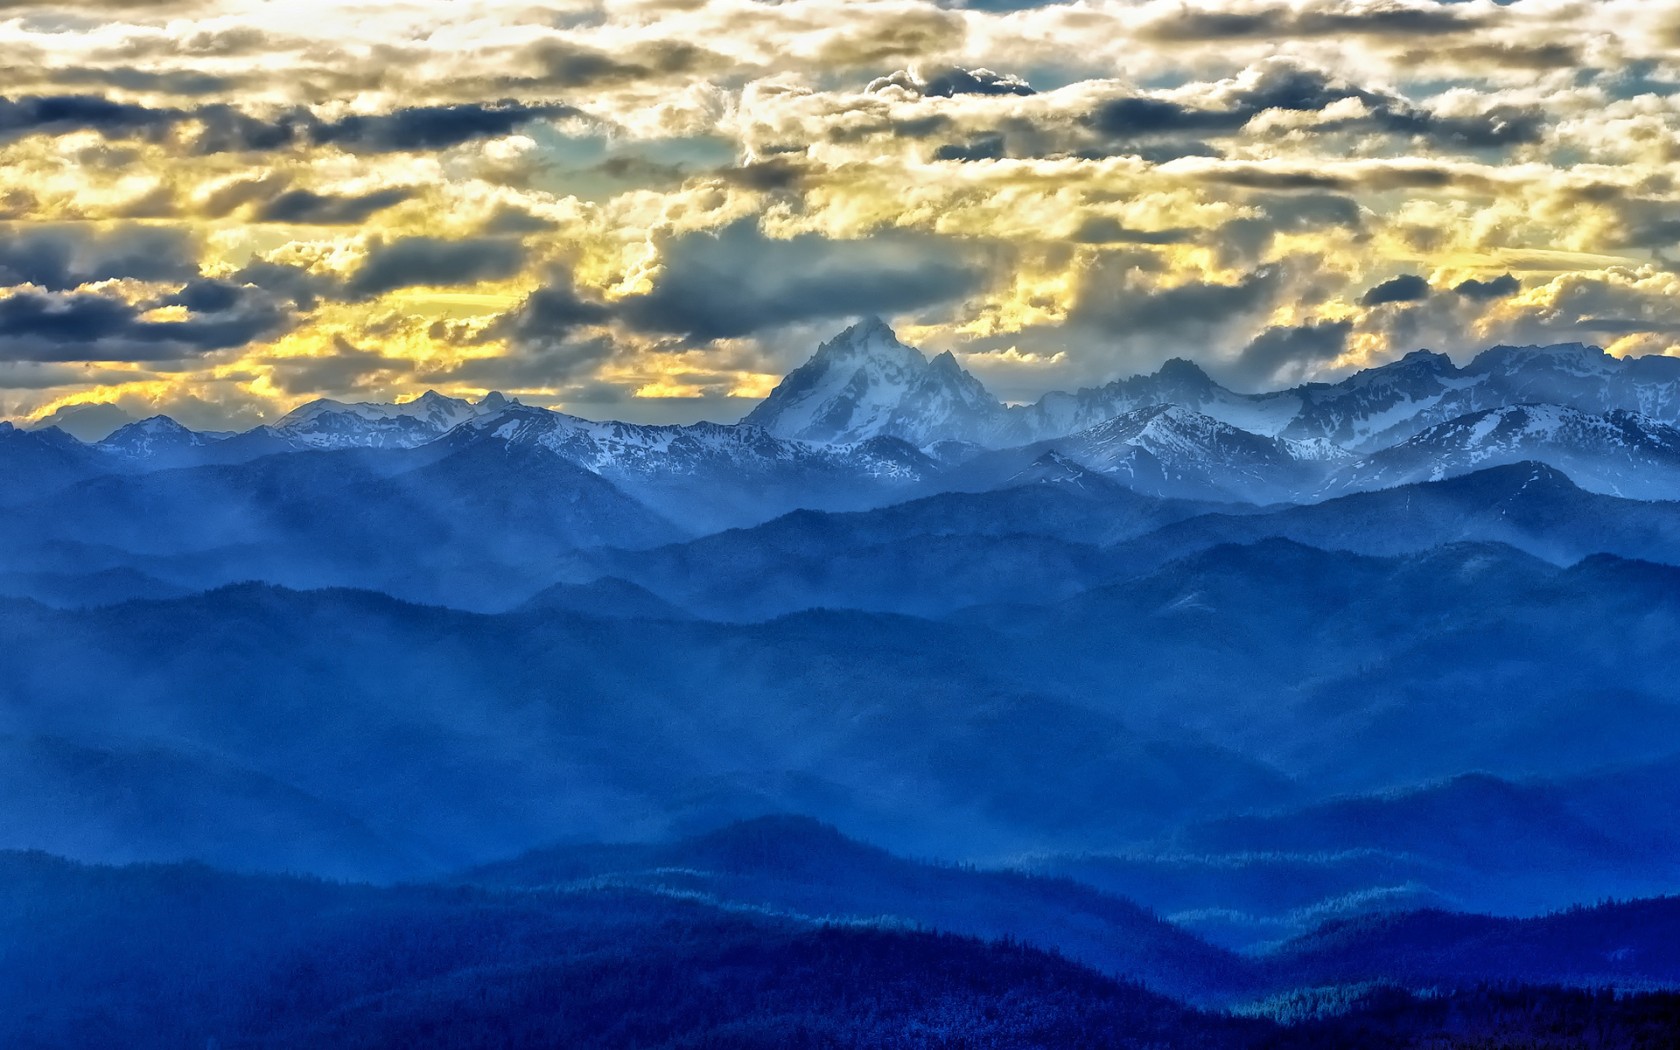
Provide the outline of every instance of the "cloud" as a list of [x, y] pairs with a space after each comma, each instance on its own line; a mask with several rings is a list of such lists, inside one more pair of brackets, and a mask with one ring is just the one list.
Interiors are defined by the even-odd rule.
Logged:
[[0, 361], [169, 361], [242, 346], [281, 331], [289, 323], [285, 311], [255, 290], [243, 290], [219, 303], [226, 308], [194, 313], [187, 304], [205, 293], [190, 286], [154, 304], [158, 307], [183, 307], [186, 315], [155, 319], [148, 304], [136, 304], [103, 293], [15, 291], [0, 298]]
[[519, 273], [524, 265], [527, 254], [518, 240], [504, 237], [481, 237], [456, 240], [425, 236], [411, 236], [373, 244], [363, 263], [349, 279], [345, 291], [353, 299], [367, 299], [401, 288], [416, 286], [456, 286], [509, 278]]
[[552, 38], [535, 42], [523, 48], [512, 60], [513, 66], [535, 69], [530, 75], [505, 77], [497, 86], [512, 91], [575, 89], [666, 78], [678, 74], [701, 74], [728, 66], [727, 60], [716, 53], [685, 40], [653, 40], [634, 47], [624, 54], [616, 54], [569, 40]]
[[1472, 300], [1489, 300], [1508, 297], [1517, 293], [1521, 288], [1520, 280], [1509, 273], [1486, 281], [1474, 279], [1468, 279], [1453, 287], [1453, 291], [1459, 295]]
[[387, 355], [375, 349], [361, 349], [341, 335], [335, 335], [332, 341], [333, 352], [325, 354], [269, 358], [266, 363], [269, 367], [271, 380], [278, 389], [293, 396], [316, 393], [340, 395], [367, 388], [372, 380], [384, 387], [415, 372], [415, 362], [404, 357]]
[[1488, 23], [1485, 15], [1460, 13], [1447, 6], [1421, 6], [1392, 2], [1369, 4], [1318, 3], [1305, 5], [1237, 2], [1216, 7], [1180, 6], [1170, 14], [1150, 20], [1140, 33], [1145, 39], [1163, 43], [1194, 43], [1255, 40], [1268, 41], [1330, 37], [1431, 37], [1469, 32]]
[[1303, 325], [1267, 327], [1243, 348], [1235, 360], [1223, 368], [1236, 382], [1256, 386], [1276, 385], [1297, 382], [1312, 374], [1316, 367], [1334, 360], [1345, 353], [1353, 322], [1344, 319], [1335, 321], [1314, 321]]
[[982, 288], [989, 272], [973, 247], [951, 239], [889, 230], [858, 240], [836, 240], [809, 233], [783, 239], [764, 235], [754, 220], [742, 220], [716, 231], [675, 236], [661, 246], [660, 270], [649, 292], [620, 299], [615, 308], [618, 317], [635, 330], [678, 335], [704, 341], [748, 335], [766, 329], [804, 321], [872, 313], [899, 314], [959, 298]]
[[1099, 215], [1086, 217], [1072, 235], [1074, 242], [1089, 244], [1113, 244], [1168, 245], [1190, 243], [1196, 239], [1197, 231], [1191, 228], [1177, 227], [1154, 230], [1140, 230], [1126, 227], [1116, 217]]
[[36, 134], [56, 134], [84, 130], [96, 131], [114, 137], [161, 138], [185, 117], [180, 110], [156, 109], [142, 105], [117, 101], [98, 95], [60, 95], [12, 98], [0, 97], [0, 141]]
[[259, 289], [278, 302], [288, 303], [297, 309], [306, 312], [314, 309], [320, 300], [342, 298], [342, 285], [340, 279], [334, 275], [318, 273], [299, 265], [257, 258], [253, 258], [223, 279], [230, 284], [251, 286]]
[[[420, 381], [434, 383], [449, 382], [502, 390], [556, 389], [590, 377], [604, 362], [626, 357], [626, 350], [605, 333], [550, 336], [539, 342], [523, 344], [517, 353], [468, 358], [433, 369], [421, 371], [417, 377]], [[595, 401], [606, 400], [597, 394]]]
[[942, 161], [956, 161], [969, 162], [1000, 159], [1006, 155], [1004, 138], [998, 134], [979, 138], [965, 144], [948, 144], [937, 147], [932, 154], [932, 159]]
[[1036, 93], [1027, 81], [1017, 75], [1002, 73], [986, 68], [965, 69], [960, 67], [946, 66], [924, 71], [899, 70], [870, 82], [865, 89], [867, 93], [878, 93], [896, 88], [919, 96], [951, 98], [960, 95], [1001, 96], [1028, 96]]
[[1273, 58], [1250, 68], [1234, 79], [1212, 84], [1190, 85], [1169, 93], [1125, 95], [1101, 100], [1087, 115], [1086, 124], [1100, 135], [1126, 142], [1168, 136], [1233, 136], [1265, 113], [1319, 114], [1315, 121], [1300, 126], [1299, 130], [1326, 133], [1366, 131], [1427, 139], [1444, 148], [1475, 150], [1539, 142], [1548, 124], [1540, 106], [1498, 103], [1467, 111], [1441, 112], [1415, 103], [1398, 94], [1362, 87], [1327, 71], [1287, 58]]
[[612, 317], [612, 310], [605, 304], [580, 296], [571, 273], [554, 273], [544, 286], [529, 294], [517, 307], [500, 317], [486, 332], [489, 337], [508, 340], [516, 348], [549, 347], [569, 340], [577, 328], [604, 323]]
[[584, 115], [569, 105], [508, 99], [409, 107], [323, 119], [307, 108], [297, 107], [263, 116], [220, 102], [192, 108], [158, 107], [115, 101], [100, 95], [0, 97], [0, 143], [32, 134], [59, 134], [90, 130], [111, 137], [161, 141], [178, 128], [192, 126], [192, 151], [202, 154], [285, 151], [305, 146], [332, 146], [346, 151], [371, 153], [436, 151], [481, 139], [504, 136], [535, 120]]
[[0, 228], [0, 286], [31, 284], [49, 291], [69, 291], [90, 283], [123, 278], [145, 281], [179, 283], [198, 274], [197, 251], [193, 236], [183, 228], [130, 224], [103, 229], [77, 224], [51, 224], [31, 226], [14, 223]]
[[1403, 274], [1368, 289], [1360, 298], [1360, 305], [1370, 307], [1384, 304], [1414, 302], [1426, 298], [1430, 293], [1430, 287], [1427, 281], [1419, 275]]
[[413, 198], [416, 194], [412, 187], [388, 187], [359, 194], [333, 195], [300, 188], [282, 191], [255, 207], [253, 218], [261, 222], [320, 225], [360, 225], [376, 214]]
[[1073, 307], [1068, 314], [1070, 324], [1092, 327], [1133, 338], [1192, 334], [1220, 327], [1268, 306], [1281, 289], [1284, 275], [1278, 266], [1260, 267], [1231, 282], [1191, 280], [1167, 286], [1149, 285], [1120, 258], [1106, 258], [1082, 275]]
[[[246, 403], [266, 389], [415, 393], [421, 372], [520, 385], [606, 404], [609, 393], [749, 390], [852, 311], [900, 312], [940, 331], [929, 342], [1053, 363], [993, 369], [1013, 399], [1194, 354], [1215, 371], [1248, 346], [1244, 375], [1292, 365], [1329, 345], [1309, 320], [1359, 312], [1342, 364], [1428, 344], [1461, 352], [1495, 340], [1574, 338], [1593, 325], [1622, 353], [1670, 350], [1680, 212], [1680, 101], [1666, 47], [1680, 24], [1649, 1], [1140, 0], [1124, 3], [880, 0], [861, 21], [830, 0], [762, 5], [678, 3], [588, 5], [533, 22], [515, 6], [454, 7], [431, 0], [286, 20], [265, 4], [217, 10], [187, 3], [24, 5], [3, 29], [11, 76], [0, 104], [0, 287], [13, 329], [0, 360], [0, 403], [48, 406], [130, 384]], [[500, 318], [437, 315], [429, 297], [385, 293], [443, 284], [482, 293], [538, 289]], [[20, 361], [110, 354], [108, 369]], [[1514, 274], [1464, 269], [1505, 252]], [[204, 350], [254, 331], [253, 349]], [[173, 362], [140, 370], [125, 358]], [[63, 332], [103, 333], [76, 345]]]
[[532, 121], [582, 115], [573, 107], [556, 103], [531, 103], [507, 98], [496, 102], [451, 104], [405, 108], [386, 113], [347, 116], [309, 128], [309, 141], [348, 149], [379, 152], [426, 151], [450, 148], [473, 140], [507, 135]]

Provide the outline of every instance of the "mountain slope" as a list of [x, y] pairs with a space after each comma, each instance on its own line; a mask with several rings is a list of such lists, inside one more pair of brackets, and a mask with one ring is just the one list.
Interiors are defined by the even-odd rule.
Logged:
[[1110, 578], [1106, 559], [1093, 545], [1135, 536], [1161, 524], [1194, 515], [1206, 505], [1146, 498], [1093, 473], [1094, 485], [1041, 479], [986, 492], [949, 492], [874, 510], [847, 513], [795, 512], [751, 528], [717, 533], [675, 546], [640, 552], [603, 552], [577, 560], [575, 579], [620, 575], [684, 607], [725, 619], [759, 619], [824, 605], [924, 615], [944, 614], [968, 605], [1006, 601], [1051, 602]]
[[0, 505], [19, 504], [65, 488], [78, 481], [111, 471], [115, 467], [97, 449], [86, 445], [57, 428], [23, 430], [0, 420]]
[[1680, 503], [1629, 500], [1585, 491], [1557, 469], [1539, 463], [1513, 463], [1445, 479], [1341, 496], [1320, 503], [1250, 512], [1207, 515], [1175, 523], [1116, 549], [1116, 556], [1143, 569], [1222, 543], [1249, 543], [1276, 536], [1313, 546], [1379, 555], [1403, 554], [1459, 541], [1504, 543], [1558, 564], [1566, 564], [1597, 552], [1680, 565]]
[[756, 426], [703, 423], [686, 426], [648, 426], [615, 422], [597, 423], [545, 410], [519, 407], [477, 421], [444, 439], [442, 445], [475, 440], [476, 434], [487, 434], [510, 444], [539, 446], [606, 478], [659, 511], [698, 533], [759, 522], [798, 507], [846, 509], [892, 502], [937, 470], [932, 459], [896, 438], [876, 437], [854, 445], [826, 446], [779, 438]]
[[752, 626], [589, 618], [531, 610], [491, 617], [409, 605], [363, 591], [296, 592], [245, 584], [183, 599], [65, 612], [25, 603], [0, 604], [0, 718], [31, 733], [93, 747], [126, 742], [221, 757], [326, 802], [409, 854], [465, 865], [569, 836], [644, 835], [771, 811], [807, 811], [887, 842], [973, 855], [1091, 837], [1113, 845], [1163, 820], [1212, 815], [1247, 797], [1293, 801], [1292, 786], [1272, 770], [1181, 732], [1146, 734], [1065, 694], [1036, 689], [993, 659], [988, 632], [886, 616], [821, 613]]
[[1240, 992], [1253, 981], [1249, 967], [1239, 957], [1213, 949], [1127, 901], [1111, 898], [1074, 883], [1001, 871], [987, 871], [916, 863], [845, 837], [831, 827], [801, 817], [775, 816], [735, 825], [676, 843], [641, 846], [550, 848], [463, 874], [461, 882], [496, 888], [581, 885], [630, 887], [676, 894], [698, 894], [733, 906], [804, 918], [880, 922], [963, 934], [991, 940], [1008, 938], [1047, 948], [1109, 974], [1133, 979], [1162, 994], [1198, 999]]
[[1478, 412], [1435, 425], [1394, 446], [1377, 451], [1334, 477], [1326, 491], [1339, 492], [1387, 488], [1420, 480], [1437, 480], [1489, 467], [1538, 460], [1561, 471], [1584, 489], [1637, 500], [1680, 498], [1680, 429], [1652, 418], [1616, 409], [1600, 416], [1556, 405], [1517, 405]]
[[792, 1045], [903, 1048], [906, 1033], [931, 1033], [916, 1045], [980, 1045], [1003, 1048], [1094, 1045], [1143, 1050], [1186, 1036], [1213, 1050], [1254, 1047], [1277, 1026], [1202, 1013], [1031, 947], [873, 925], [825, 924], [713, 906], [664, 894], [608, 888], [534, 892], [415, 886], [376, 888], [292, 878], [235, 876], [196, 866], [87, 868], [37, 854], [0, 853], [0, 876], [9, 890], [0, 906], [0, 1041], [9, 1046], [68, 1048], [115, 1044], [145, 1050], [187, 1046], [493, 1048], [691, 1046], [769, 1048]]
[[303, 586], [356, 585], [470, 607], [513, 604], [553, 578], [555, 567], [568, 551], [597, 546], [638, 547], [670, 542], [684, 533], [604, 479], [541, 447], [515, 445], [489, 438], [411, 450], [356, 449], [282, 454], [235, 464], [192, 467], [94, 478], [20, 508], [0, 526], [10, 549], [0, 565], [18, 572], [42, 565], [51, 546], [72, 543], [111, 551], [106, 567], [136, 570], [184, 585], [212, 586], [233, 580], [258, 579]]

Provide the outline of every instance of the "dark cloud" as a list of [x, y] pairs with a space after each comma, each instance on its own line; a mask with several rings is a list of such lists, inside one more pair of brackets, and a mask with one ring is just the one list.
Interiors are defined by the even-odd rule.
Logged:
[[582, 115], [579, 110], [557, 103], [530, 103], [511, 99], [402, 108], [385, 113], [355, 114], [324, 121], [308, 109], [297, 108], [260, 116], [219, 102], [188, 109], [117, 102], [98, 95], [63, 95], [0, 98], [0, 142], [34, 134], [61, 134], [88, 129], [112, 137], [159, 141], [182, 126], [193, 125], [192, 150], [206, 154], [233, 152], [276, 152], [304, 146], [333, 146], [352, 152], [396, 152], [442, 150], [475, 140], [505, 135], [532, 121]]
[[1130, 96], [1107, 100], [1099, 104], [1089, 117], [1090, 126], [1103, 135], [1123, 139], [1162, 135], [1228, 133], [1238, 130], [1257, 112], [1227, 109], [1204, 109], [1165, 99], [1140, 96]]
[[389, 187], [360, 194], [348, 195], [324, 194], [301, 188], [280, 192], [257, 207], [253, 216], [257, 221], [306, 225], [356, 225], [365, 222], [373, 215], [413, 198], [416, 191], [408, 187]]
[[1627, 188], [1616, 184], [1596, 182], [1563, 190], [1558, 197], [1564, 207], [1589, 206], [1607, 211], [1611, 220], [1607, 241], [1613, 247], [1669, 248], [1680, 242], [1680, 201], [1630, 193]]
[[417, 376], [420, 381], [436, 383], [448, 382], [502, 389], [556, 388], [592, 375], [599, 365], [624, 352], [608, 335], [596, 333], [547, 339], [539, 343], [518, 345], [514, 353], [465, 359]]
[[271, 172], [253, 177], [236, 179], [212, 188], [195, 203], [195, 211], [205, 217], [216, 218], [224, 217], [246, 205], [261, 201], [270, 201], [285, 190], [289, 180], [284, 176]]
[[312, 127], [308, 136], [313, 143], [336, 145], [351, 151], [390, 152], [436, 150], [454, 147], [473, 140], [504, 136], [535, 120], [581, 115], [574, 107], [558, 104], [533, 104], [507, 99], [495, 102], [414, 107], [381, 114], [353, 115]]
[[1170, 336], [1202, 333], [1270, 305], [1282, 288], [1281, 268], [1267, 265], [1252, 271], [1234, 283], [1192, 281], [1164, 288], [1141, 283], [1138, 272], [1123, 259], [1104, 259], [1081, 276], [1075, 302], [1067, 317], [1071, 324], [1129, 336]]
[[519, 207], [502, 203], [486, 220], [481, 231], [484, 235], [520, 235], [552, 232], [556, 227], [556, 223]]
[[937, 147], [932, 154], [932, 159], [939, 161], [951, 161], [970, 162], [999, 159], [1006, 155], [1005, 142], [1001, 135], [990, 135], [975, 139], [965, 144], [948, 144]]
[[566, 40], [546, 39], [526, 46], [514, 60], [515, 65], [536, 70], [533, 75], [510, 77], [500, 83], [504, 89], [517, 92], [538, 89], [575, 89], [661, 78], [681, 74], [691, 75], [725, 67], [729, 62], [716, 53], [687, 41], [661, 40], [647, 42], [620, 56]]
[[1417, 275], [1403, 274], [1374, 286], [1367, 290], [1359, 300], [1360, 304], [1367, 307], [1392, 303], [1399, 303], [1420, 301], [1428, 296], [1431, 290], [1427, 280]]
[[1424, 7], [1388, 2], [1338, 8], [1333, 7], [1301, 8], [1277, 4], [1234, 10], [1187, 7], [1147, 24], [1142, 33], [1147, 39], [1170, 43], [1297, 39], [1333, 36], [1404, 37], [1430, 37], [1469, 31], [1487, 24], [1486, 17], [1454, 11], [1447, 7]]
[[1274, 191], [1313, 190], [1345, 190], [1357, 188], [1357, 181], [1349, 177], [1317, 170], [1277, 168], [1256, 164], [1233, 164], [1200, 172], [1200, 177], [1206, 180], [1243, 188]]
[[1137, 230], [1122, 225], [1118, 219], [1107, 216], [1092, 216], [1085, 219], [1071, 237], [1077, 243], [1098, 244], [1169, 245], [1187, 243], [1195, 240], [1198, 231], [1191, 228], [1169, 228], [1157, 230]]
[[591, 375], [599, 364], [613, 357], [620, 349], [610, 336], [602, 331], [583, 331], [611, 320], [614, 311], [609, 305], [580, 296], [571, 273], [556, 270], [545, 285], [527, 296], [519, 305], [495, 321], [484, 333], [486, 338], [506, 340], [512, 352], [488, 357], [467, 357], [421, 376], [424, 381], [469, 383], [493, 388], [552, 389]]
[[1464, 189], [1489, 191], [1496, 187], [1486, 177], [1476, 173], [1458, 171], [1443, 164], [1408, 162], [1370, 165], [1360, 170], [1344, 173], [1333, 173], [1315, 169], [1269, 167], [1255, 163], [1227, 163], [1198, 170], [1194, 176], [1202, 181], [1251, 189], [1279, 191], [1330, 190], [1349, 192], [1367, 191]]
[[190, 115], [197, 128], [192, 148], [198, 153], [209, 155], [248, 152], [285, 152], [308, 142], [311, 131], [320, 124], [309, 110], [299, 108], [262, 116], [253, 115], [229, 105], [219, 103], [202, 106]]
[[1402, 59], [1409, 64], [1418, 65], [1433, 62], [1532, 70], [1569, 69], [1581, 67], [1585, 61], [1579, 44], [1556, 41], [1529, 44], [1491, 42], [1466, 44], [1443, 48], [1420, 49], [1406, 53]]
[[79, 223], [0, 227], [0, 286], [31, 284], [50, 291], [68, 291], [93, 282], [125, 278], [146, 281], [178, 283], [198, 274], [197, 247], [188, 231], [173, 227], [134, 224], [102, 229]]
[[956, 299], [980, 289], [990, 272], [970, 243], [901, 231], [883, 231], [860, 240], [833, 240], [809, 233], [782, 240], [765, 236], [753, 220], [742, 220], [713, 233], [682, 234], [663, 243], [660, 273], [651, 292], [622, 299], [615, 305], [619, 318], [637, 330], [678, 335], [704, 341], [741, 336], [795, 322], [876, 313], [898, 313]]
[[1280, 195], [1259, 195], [1250, 202], [1260, 209], [1281, 229], [1298, 232], [1327, 227], [1355, 228], [1362, 224], [1363, 216], [1359, 202], [1351, 197], [1332, 193], [1292, 193]]
[[1506, 274], [1486, 281], [1469, 279], [1453, 287], [1453, 291], [1459, 295], [1472, 300], [1483, 301], [1508, 297], [1517, 293], [1520, 289], [1520, 281], [1511, 274]]
[[1544, 111], [1535, 106], [1498, 105], [1478, 113], [1467, 115], [1442, 115], [1411, 106], [1388, 107], [1375, 111], [1368, 120], [1373, 126], [1391, 133], [1428, 138], [1443, 146], [1470, 149], [1483, 149], [1539, 142], [1547, 126]]
[[180, 306], [195, 314], [224, 314], [233, 311], [239, 307], [247, 295], [247, 289], [244, 285], [226, 280], [200, 277], [187, 282], [180, 290], [164, 299], [162, 305]]
[[251, 83], [251, 77], [215, 74], [189, 69], [167, 70], [153, 70], [128, 67], [75, 67], [50, 70], [51, 81], [56, 85], [81, 88], [89, 87], [114, 88], [129, 92], [191, 97], [225, 95]]
[[555, 273], [546, 284], [526, 297], [519, 305], [492, 324], [486, 334], [493, 338], [504, 339], [521, 348], [552, 347], [569, 341], [576, 329], [605, 322], [612, 316], [611, 308], [601, 303], [585, 299], [579, 294], [570, 273]]
[[1113, 98], [1100, 103], [1088, 118], [1091, 127], [1103, 134], [1120, 139], [1186, 134], [1229, 134], [1238, 131], [1257, 115], [1268, 110], [1305, 112], [1321, 110], [1332, 104], [1350, 98], [1381, 106], [1391, 101], [1320, 70], [1282, 59], [1264, 64], [1240, 85], [1210, 85], [1200, 102], [1141, 95]]
[[[1137, 95], [1112, 98], [1099, 103], [1086, 117], [1086, 125], [1098, 134], [1125, 143], [1165, 136], [1228, 135], [1236, 133], [1265, 111], [1319, 112], [1342, 100], [1357, 100], [1364, 105], [1364, 115], [1320, 122], [1317, 132], [1370, 131], [1429, 139], [1444, 147], [1467, 149], [1497, 148], [1536, 142], [1542, 139], [1546, 125], [1542, 109], [1502, 104], [1469, 114], [1440, 114], [1394, 94], [1367, 89], [1292, 60], [1278, 59], [1263, 64], [1240, 82], [1206, 86], [1200, 98], [1182, 92], [1176, 97]], [[1298, 181], [1312, 179], [1309, 172], [1289, 176]]]
[[372, 379], [383, 385], [404, 378], [414, 371], [414, 362], [407, 358], [387, 356], [375, 350], [357, 348], [341, 335], [334, 335], [332, 353], [302, 357], [274, 357], [267, 360], [273, 383], [283, 392], [295, 396], [319, 392], [343, 394], [366, 388]]
[[260, 289], [275, 300], [291, 304], [296, 309], [306, 312], [313, 310], [320, 300], [343, 297], [337, 277], [313, 272], [301, 266], [253, 258], [247, 264], [224, 279], [236, 285], [249, 285]]
[[401, 288], [415, 286], [453, 286], [506, 278], [518, 273], [525, 263], [526, 252], [518, 240], [500, 237], [481, 237], [456, 240], [423, 236], [411, 236], [372, 245], [363, 263], [347, 282], [346, 291], [352, 299], [367, 299]]
[[1261, 213], [1222, 223], [1208, 240], [1224, 265], [1248, 267], [1262, 259], [1277, 240], [1279, 234], [1307, 232], [1337, 226], [1353, 230], [1359, 229], [1362, 219], [1357, 200], [1336, 194], [1303, 192], [1282, 194], [1254, 194], [1248, 202]]
[[241, 346], [280, 332], [290, 321], [286, 311], [255, 289], [245, 289], [223, 309], [164, 320], [145, 318], [152, 306], [184, 306], [180, 296], [171, 296], [152, 304], [133, 304], [110, 295], [74, 292], [53, 293], [21, 290], [0, 298], [0, 361], [170, 361]]
[[1313, 371], [1314, 366], [1331, 361], [1343, 354], [1353, 325], [1350, 320], [1318, 321], [1298, 326], [1273, 326], [1267, 328], [1246, 345], [1232, 364], [1225, 370], [1236, 382], [1256, 386], [1284, 381], [1299, 380]]
[[808, 164], [793, 156], [776, 156], [749, 164], [719, 170], [716, 175], [726, 183], [761, 192], [774, 192], [799, 188], [811, 178], [812, 170]]
[[824, 39], [814, 57], [818, 66], [861, 67], [880, 67], [890, 62], [912, 56], [945, 52], [960, 48], [966, 32], [966, 26], [962, 18], [952, 12], [911, 8], [888, 9], [872, 13], [870, 18], [843, 21], [841, 31]]
[[153, 108], [131, 103], [119, 102], [97, 95], [62, 95], [12, 98], [0, 97], [0, 142], [35, 134], [58, 134], [86, 130], [96, 131], [111, 137], [129, 137], [155, 140], [167, 134], [185, 115], [179, 110]]

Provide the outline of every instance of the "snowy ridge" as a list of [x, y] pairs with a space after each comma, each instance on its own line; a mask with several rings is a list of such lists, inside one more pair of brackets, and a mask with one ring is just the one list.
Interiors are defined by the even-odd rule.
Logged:
[[1508, 406], [1462, 416], [1429, 428], [1403, 442], [1374, 453], [1337, 475], [1327, 490], [1332, 493], [1381, 488], [1418, 481], [1437, 480], [1490, 467], [1534, 460], [1559, 468], [1583, 489], [1640, 499], [1671, 499], [1680, 493], [1680, 428], [1642, 414], [1618, 410], [1596, 415], [1565, 406], [1540, 404]]
[[1346, 492], [1448, 477], [1490, 466], [1533, 459], [1564, 471], [1587, 489], [1639, 498], [1680, 498], [1680, 359], [1654, 357], [1620, 360], [1584, 344], [1490, 348], [1461, 368], [1443, 354], [1420, 350], [1338, 381], [1255, 395], [1230, 391], [1188, 360], [1171, 359], [1154, 372], [1071, 393], [1049, 393], [1033, 405], [1005, 407], [948, 352], [929, 359], [872, 317], [827, 340], [739, 424], [648, 425], [590, 421], [492, 394], [475, 401], [429, 392], [395, 404], [315, 400], [273, 424], [234, 435], [197, 433], [162, 415], [126, 425], [95, 445], [52, 446], [52, 431], [36, 430], [27, 450], [42, 485], [54, 484], [52, 470], [72, 475], [244, 462], [278, 453], [359, 448], [410, 449], [436, 442], [538, 444], [676, 516], [686, 502], [729, 504], [716, 521], [744, 521], [777, 508], [868, 505], [908, 493], [1007, 484], [1083, 471], [1151, 494], [1252, 502], [1311, 501]]
[[317, 399], [294, 410], [268, 428], [275, 434], [310, 448], [331, 449], [358, 447], [414, 447], [432, 441], [465, 422], [497, 413], [519, 403], [493, 391], [477, 402], [445, 396], [431, 390], [409, 401], [394, 403], [345, 403], [330, 399]]
[[1163, 495], [1247, 500], [1265, 502], [1287, 499], [1300, 489], [1326, 460], [1300, 457], [1293, 443], [1240, 429], [1201, 412], [1179, 406], [1158, 404], [1129, 412], [1075, 434], [1047, 443], [1052, 449], [1087, 468], [1115, 478], [1141, 490]]
[[832, 446], [778, 438], [761, 428], [742, 424], [641, 425], [618, 422], [596, 422], [538, 408], [520, 406], [474, 422], [467, 428], [513, 444], [535, 443], [602, 475], [649, 477], [699, 476], [718, 469], [752, 471], [800, 469], [860, 471], [864, 476], [907, 480], [922, 477], [932, 462], [904, 442], [875, 438], [852, 445]]
[[1301, 410], [1301, 399], [1292, 390], [1262, 395], [1240, 395], [1218, 384], [1192, 361], [1175, 358], [1164, 363], [1155, 373], [1116, 380], [1101, 387], [1082, 389], [1074, 393], [1052, 392], [1030, 406], [1013, 409], [1007, 433], [1018, 440], [1031, 441], [1062, 436], [1090, 428], [1112, 418], [1160, 404], [1177, 405], [1247, 432], [1271, 437], [1283, 431]]

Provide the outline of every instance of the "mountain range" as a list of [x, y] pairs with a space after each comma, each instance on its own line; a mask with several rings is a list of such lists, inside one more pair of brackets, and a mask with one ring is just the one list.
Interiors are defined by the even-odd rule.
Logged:
[[1341, 380], [1255, 395], [1228, 391], [1187, 360], [1172, 359], [1155, 372], [1072, 393], [1052, 393], [1029, 405], [1004, 405], [947, 352], [929, 360], [872, 317], [825, 342], [738, 424], [648, 425], [583, 420], [491, 393], [475, 402], [428, 393], [400, 404], [309, 402], [274, 423], [238, 434], [195, 433], [162, 416], [132, 423], [89, 445], [53, 429], [5, 432], [5, 499], [12, 503], [97, 474], [244, 463], [281, 452], [419, 448], [447, 437], [457, 446], [476, 440], [539, 445], [606, 479], [693, 534], [755, 523], [796, 508], [857, 509], [938, 491], [998, 488], [1047, 453], [1149, 495], [1238, 503], [1315, 502], [1331, 496], [1453, 476], [1494, 465], [1536, 461], [1555, 467], [1588, 490], [1642, 499], [1680, 499], [1680, 359], [1618, 359], [1584, 345], [1491, 348], [1461, 368], [1444, 355], [1421, 351]]
[[738, 425], [593, 422], [499, 395], [363, 405], [321, 400], [245, 433], [197, 433], [163, 416], [129, 423], [97, 442], [0, 423], [0, 1041], [10, 1045], [839, 1046], [1460, 1047], [1669, 1046], [1680, 1024], [1676, 954], [1680, 740], [1680, 428], [1667, 359], [1617, 360], [1588, 347], [1492, 348], [1464, 366], [1425, 351], [1342, 380], [1260, 395], [1227, 391], [1190, 363], [1027, 405], [1002, 405], [948, 353], [929, 360], [872, 319], [831, 338]]

